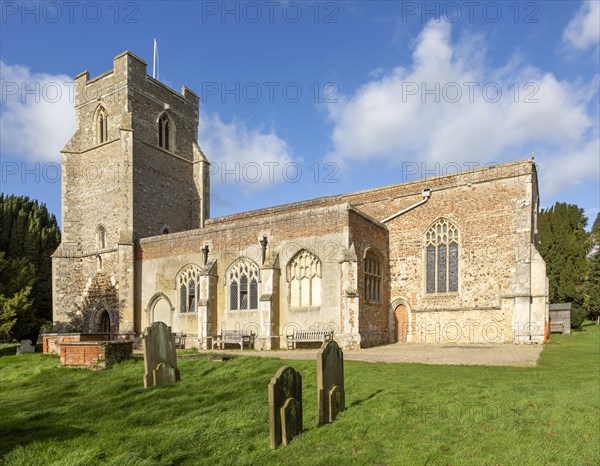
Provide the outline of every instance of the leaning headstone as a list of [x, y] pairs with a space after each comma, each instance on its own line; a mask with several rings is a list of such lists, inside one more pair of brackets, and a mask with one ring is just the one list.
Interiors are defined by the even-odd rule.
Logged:
[[268, 385], [269, 413], [270, 443], [270, 448], [275, 448], [281, 444], [288, 445], [294, 437], [302, 433], [303, 428], [302, 415], [302, 383], [301, 374], [292, 367], [284, 366], [279, 369]]
[[180, 373], [177, 367], [177, 360], [175, 348], [175, 337], [171, 332], [171, 328], [162, 322], [154, 322], [151, 327], [147, 328], [143, 341], [144, 367], [145, 367], [144, 384], [144, 388], [168, 384], [174, 384], [180, 380]]
[[333, 422], [337, 417], [338, 413], [345, 410], [344, 372], [343, 365], [343, 352], [335, 341], [331, 340], [324, 343], [317, 355], [317, 379], [318, 401], [319, 425]]
[[28, 340], [23, 340], [20, 342], [20, 346], [16, 349], [16, 354], [20, 354], [33, 353], [35, 352], [35, 346], [33, 346], [31, 340], [26, 339]]

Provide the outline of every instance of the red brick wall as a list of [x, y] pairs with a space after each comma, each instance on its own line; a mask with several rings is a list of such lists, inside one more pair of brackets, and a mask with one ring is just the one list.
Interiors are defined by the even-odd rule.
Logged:
[[61, 365], [66, 366], [80, 366], [100, 369], [109, 367], [113, 364], [131, 356], [133, 351], [133, 341], [129, 342], [105, 342], [73, 342], [60, 345], [60, 355]]

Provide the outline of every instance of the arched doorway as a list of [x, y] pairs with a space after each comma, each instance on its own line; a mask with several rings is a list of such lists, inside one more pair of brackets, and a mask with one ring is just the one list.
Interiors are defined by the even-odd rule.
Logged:
[[110, 333], [111, 331], [111, 322], [109, 312], [105, 310], [101, 313], [99, 321], [99, 332], [102, 333]]
[[407, 341], [409, 325], [408, 310], [406, 304], [400, 303], [394, 308], [394, 316], [396, 332], [396, 336], [397, 342], [406, 343]]

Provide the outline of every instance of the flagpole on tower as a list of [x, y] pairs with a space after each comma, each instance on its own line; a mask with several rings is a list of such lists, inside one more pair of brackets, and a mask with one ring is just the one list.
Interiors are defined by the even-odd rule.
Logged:
[[154, 43], [153, 62], [153, 78], [155, 79], [159, 79], [159, 67], [158, 52], [157, 41], [155, 37], [154, 39]]

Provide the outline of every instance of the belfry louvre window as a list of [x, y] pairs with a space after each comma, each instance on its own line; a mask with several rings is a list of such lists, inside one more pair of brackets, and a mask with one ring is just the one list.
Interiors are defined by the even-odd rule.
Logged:
[[105, 143], [108, 139], [107, 130], [107, 116], [104, 107], [100, 106], [96, 113], [96, 138], [97, 144]]
[[179, 291], [179, 308], [181, 313], [197, 312], [197, 301], [199, 297], [199, 288], [200, 268], [190, 263], [181, 270], [177, 277], [177, 284]]
[[380, 257], [373, 251], [369, 250], [366, 255], [364, 261], [365, 292], [365, 299], [373, 301], [381, 301], [381, 292], [382, 264]]
[[449, 221], [445, 219], [438, 219], [427, 231], [425, 236], [426, 258], [426, 293], [439, 293], [454, 292], [458, 291], [458, 265], [459, 233], [457, 228]]
[[167, 150], [171, 150], [172, 141], [171, 140], [172, 138], [171, 123], [168, 116], [164, 113], [159, 119], [158, 126], [159, 146]]
[[246, 258], [240, 258], [230, 268], [227, 275], [229, 284], [229, 310], [258, 310], [258, 266], [253, 262]]
[[321, 262], [318, 257], [303, 248], [291, 260], [288, 265], [288, 274], [287, 272], [290, 308], [321, 306]]

